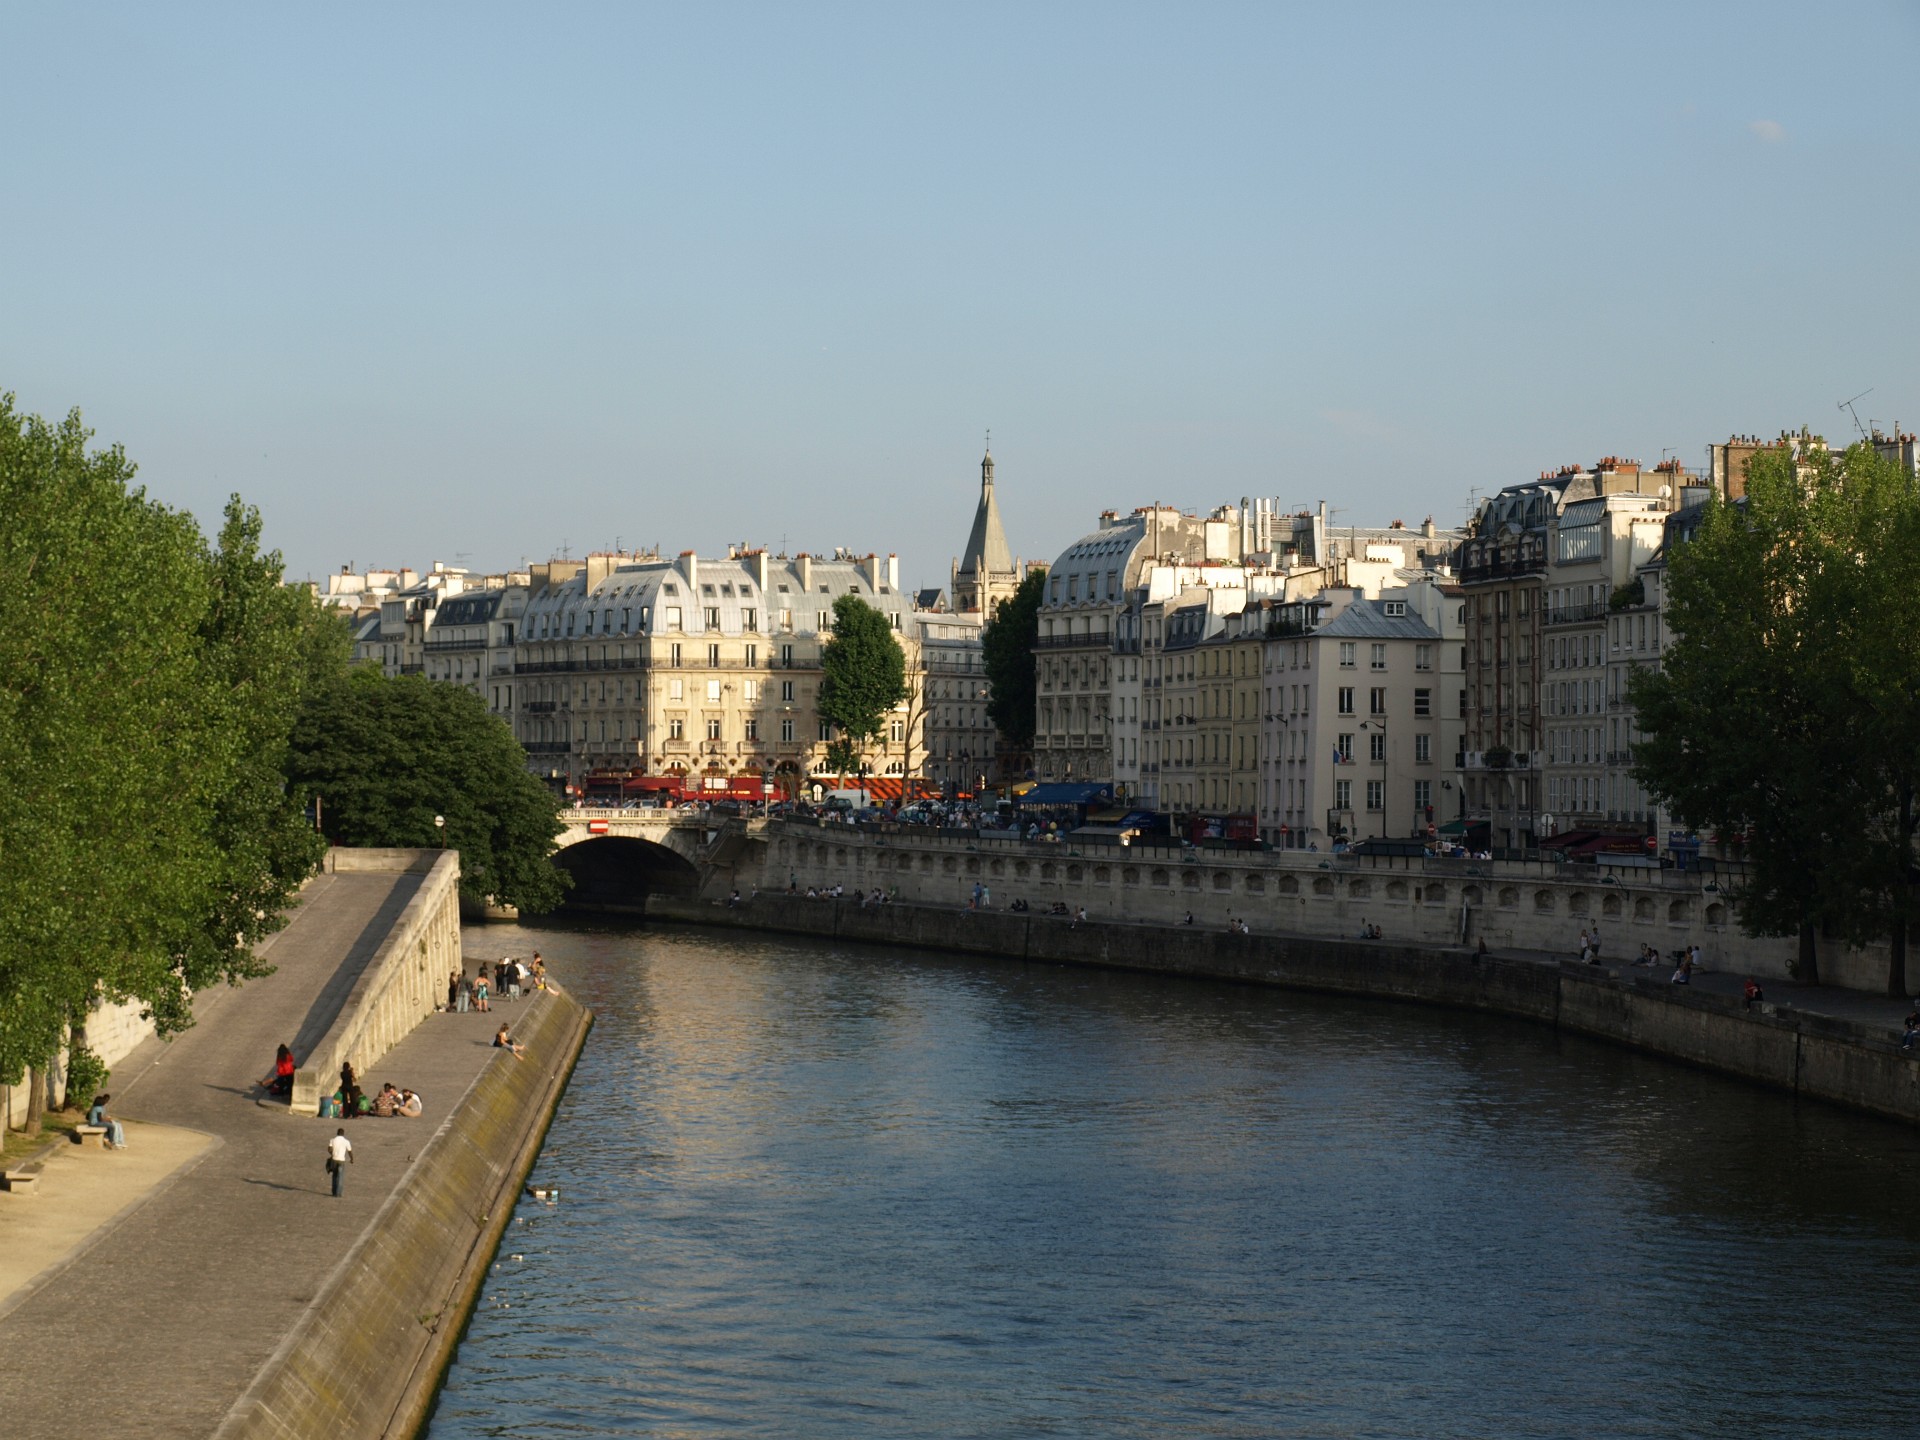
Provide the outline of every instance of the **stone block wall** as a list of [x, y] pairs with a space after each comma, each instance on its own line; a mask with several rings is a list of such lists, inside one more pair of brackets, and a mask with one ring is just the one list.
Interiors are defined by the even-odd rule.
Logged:
[[[1785, 978], [1798, 950], [1793, 939], [1750, 939], [1739, 932], [1729, 897], [1698, 877], [1655, 871], [1624, 879], [1595, 869], [1534, 864], [1333, 856], [1310, 853], [1071, 845], [916, 836], [910, 828], [882, 835], [845, 827], [778, 823], [766, 830], [757, 865], [742, 862], [736, 883], [774, 890], [842, 885], [848, 890], [881, 888], [916, 904], [965, 905], [978, 882], [997, 911], [1019, 897], [1040, 910], [1058, 901], [1094, 919], [1180, 925], [1190, 913], [1197, 927], [1223, 930], [1235, 918], [1262, 932], [1357, 937], [1365, 924], [1377, 925], [1388, 940], [1423, 945], [1475, 944], [1577, 956], [1581, 929], [1598, 929], [1609, 960], [1632, 959], [1644, 942], [1666, 953], [1697, 942], [1709, 968], [1746, 971], [1762, 978]], [[1884, 986], [1886, 947], [1857, 950], [1823, 942], [1820, 953], [1823, 981], [1876, 992]]]
[[444, 850], [333, 850], [328, 852], [326, 868], [337, 873], [394, 872], [423, 874], [424, 880], [352, 988], [335, 1021], [296, 1073], [291, 1108], [296, 1115], [317, 1115], [320, 1095], [332, 1093], [343, 1061], [351, 1060], [357, 1071], [367, 1074], [386, 1052], [434, 1009], [438, 997], [444, 996], [447, 975], [461, 967], [458, 853]]

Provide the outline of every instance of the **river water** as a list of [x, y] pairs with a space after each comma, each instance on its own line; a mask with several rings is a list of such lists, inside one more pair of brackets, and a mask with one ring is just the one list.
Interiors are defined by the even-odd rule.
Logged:
[[1142, 1437], [1870, 1436], [1920, 1433], [1920, 1135], [1511, 1020], [1189, 981], [688, 930], [490, 927], [468, 933], [469, 955], [541, 952], [599, 1018], [533, 1175], [561, 1198], [521, 1201], [439, 1402], [432, 1436]]

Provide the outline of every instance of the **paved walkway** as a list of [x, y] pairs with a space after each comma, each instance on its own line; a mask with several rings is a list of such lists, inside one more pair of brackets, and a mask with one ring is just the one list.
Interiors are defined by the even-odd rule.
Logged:
[[[492, 1056], [492, 1029], [535, 1000], [501, 1006], [498, 1014], [432, 1015], [361, 1079], [371, 1090], [387, 1078], [420, 1091], [427, 1107], [423, 1121], [356, 1121], [345, 1125], [355, 1151], [342, 1199], [332, 1199], [322, 1160], [335, 1123], [290, 1116], [283, 1104], [263, 1103], [256, 1081], [269, 1070], [277, 1043], [291, 1040], [298, 1054], [320, 1034], [420, 880], [409, 875], [341, 874], [320, 876], [267, 954], [276, 974], [198, 997], [195, 1027], [170, 1042], [149, 1041], [114, 1069], [115, 1114], [199, 1131], [213, 1142], [199, 1161], [146, 1195], [90, 1240], [70, 1264], [46, 1274], [0, 1318], [0, 1432], [43, 1440], [208, 1436], [353, 1245], [415, 1155]], [[141, 1130], [131, 1127], [125, 1156], [92, 1149], [77, 1157], [93, 1169], [136, 1156]], [[59, 1209], [63, 1198], [50, 1177], [39, 1194], [0, 1202]], [[63, 1384], [83, 1363], [113, 1376], [112, 1383]]]

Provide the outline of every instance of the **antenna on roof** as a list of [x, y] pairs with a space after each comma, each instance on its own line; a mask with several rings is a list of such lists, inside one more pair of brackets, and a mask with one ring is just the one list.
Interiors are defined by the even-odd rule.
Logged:
[[1838, 402], [1837, 408], [1846, 411], [1852, 419], [1863, 440], [1868, 438], [1867, 431], [1861, 426], [1854, 408], [1855, 402], [1874, 392], [1871, 386], [1867, 391], [1862, 392], [1851, 399]]

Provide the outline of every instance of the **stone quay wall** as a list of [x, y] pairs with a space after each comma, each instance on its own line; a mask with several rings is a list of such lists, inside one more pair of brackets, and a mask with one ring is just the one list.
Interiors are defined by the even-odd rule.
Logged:
[[903, 904], [869, 906], [764, 893], [737, 906], [650, 896], [647, 913], [654, 918], [1035, 961], [1137, 970], [1483, 1011], [1529, 1019], [1806, 1096], [1909, 1123], [1920, 1123], [1920, 1056], [1899, 1050], [1896, 1033], [1770, 1003], [1749, 1012], [1738, 999], [1670, 985], [1663, 976], [1480, 955], [1465, 947], [1315, 936], [1243, 935], [1196, 926], [1089, 922], [1076, 926], [1054, 917]]
[[329, 849], [322, 868], [331, 873], [414, 873], [425, 878], [353, 986], [333, 1023], [296, 1072], [290, 1108], [295, 1115], [317, 1115], [321, 1096], [333, 1092], [342, 1063], [349, 1060], [364, 1075], [421, 1020], [431, 1014], [451, 972], [461, 968], [458, 853], [443, 850], [369, 849]]
[[[1330, 937], [1357, 936], [1369, 922], [1394, 942], [1424, 946], [1486, 943], [1495, 948], [1537, 950], [1577, 958], [1581, 930], [1598, 930], [1609, 962], [1633, 959], [1644, 942], [1666, 953], [1697, 942], [1707, 967], [1786, 979], [1798, 948], [1794, 938], [1751, 939], [1738, 931], [1730, 898], [1710, 874], [1545, 864], [1160, 847], [1029, 842], [898, 828], [889, 832], [788, 821], [763, 830], [757, 863], [743, 858], [733, 878], [743, 891], [834, 886], [894, 892], [898, 900], [935, 905], [965, 904], [977, 882], [987, 888], [996, 911], [1019, 897], [1040, 910], [1058, 901], [1092, 919], [1178, 926], [1190, 912], [1197, 926], [1223, 930], [1235, 918], [1261, 932]], [[1819, 954], [1822, 982], [1879, 993], [1885, 985], [1886, 947], [1857, 950], [1822, 939]]]
[[307, 1311], [216, 1431], [216, 1440], [400, 1440], [422, 1430], [444, 1373], [590, 1028], [592, 1014], [560, 992], [548, 991], [516, 1013], [515, 1032], [528, 1048], [524, 1060], [499, 1050], [441, 1125]]

